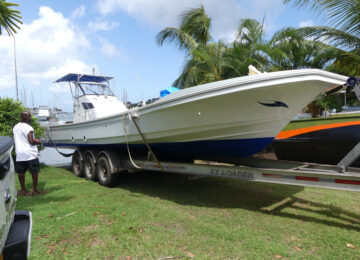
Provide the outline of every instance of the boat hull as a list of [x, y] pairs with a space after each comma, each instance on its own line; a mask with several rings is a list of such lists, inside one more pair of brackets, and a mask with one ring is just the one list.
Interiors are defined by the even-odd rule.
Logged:
[[[196, 159], [221, 161], [226, 162], [235, 163], [238, 158], [250, 156], [260, 151], [272, 142], [273, 138], [258, 138], [256, 139], [222, 140], [206, 141], [182, 142], [152, 143], [151, 147], [159, 160], [170, 161], [177, 161], [190, 162]], [[144, 144], [112, 144], [104, 145], [100, 144], [96, 145], [92, 144], [82, 144], [71, 147], [67, 144], [57, 143], [55, 147], [62, 148], [70, 148], [86, 150], [113, 150], [128, 157], [127, 145], [132, 157], [140, 158], [147, 157], [148, 151]], [[47, 145], [51, 147], [53, 145]]]
[[128, 144], [132, 150], [146, 152], [144, 141], [136, 125], [136, 123], [145, 139], [160, 157], [184, 158], [197, 159], [213, 159], [235, 158], [249, 156], [260, 151], [268, 145], [282, 128], [307, 104], [328, 88], [341, 84], [346, 81], [346, 77], [318, 70], [295, 71], [272, 73], [223, 81], [195, 87], [176, 92], [154, 103], [138, 109], [95, 120], [58, 126], [51, 126], [49, 130], [49, 137], [46, 146], [53, 146], [50, 137], [57, 146], [73, 148], [94, 149], [117, 148], [122, 151]]
[[[360, 142], [360, 117], [348, 118], [350, 117], [346, 117], [342, 120], [353, 120], [348, 122], [328, 123], [326, 125], [324, 120], [319, 119], [322, 124], [316, 126], [291, 130], [281, 132], [272, 144], [275, 153], [278, 159], [296, 161], [329, 164], [335, 165], [340, 162], [342, 158], [354, 148], [356, 144]], [[358, 160], [352, 165], [356, 166], [360, 166], [360, 161]], [[282, 137], [287, 131], [288, 137]], [[338, 121], [342, 118], [334, 118]], [[295, 135], [290, 135], [292, 131]], [[327, 120], [331, 122], [331, 118]]]

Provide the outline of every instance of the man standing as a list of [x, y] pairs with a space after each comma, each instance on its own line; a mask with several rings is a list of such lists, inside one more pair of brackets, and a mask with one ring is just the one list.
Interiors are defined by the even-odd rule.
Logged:
[[34, 138], [34, 130], [30, 124], [31, 117], [31, 113], [27, 111], [21, 112], [21, 122], [15, 125], [13, 129], [14, 140], [15, 144], [16, 158], [16, 171], [18, 175], [21, 187], [21, 191], [17, 194], [22, 195], [28, 195], [25, 186], [25, 173], [28, 169], [32, 175], [33, 185], [33, 190], [32, 195], [39, 194], [39, 192], [37, 189], [38, 179], [38, 175], [40, 170], [38, 156], [38, 150], [37, 145], [41, 144], [40, 140]]

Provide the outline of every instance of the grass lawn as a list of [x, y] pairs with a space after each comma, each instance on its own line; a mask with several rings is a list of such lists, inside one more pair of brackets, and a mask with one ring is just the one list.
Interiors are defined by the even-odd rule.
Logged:
[[[170, 174], [145, 172], [125, 176], [115, 188], [107, 188], [81, 178], [74, 177], [69, 170], [58, 168], [42, 166], [40, 176], [40, 189], [45, 189], [49, 193], [32, 197], [18, 197], [17, 209], [26, 209], [32, 211], [34, 224], [30, 259], [220, 259], [360, 259], [360, 193], [352, 192], [279, 185], [215, 178], [207, 178], [191, 181], [185, 176]], [[31, 189], [31, 176], [26, 174], [27, 188]]]

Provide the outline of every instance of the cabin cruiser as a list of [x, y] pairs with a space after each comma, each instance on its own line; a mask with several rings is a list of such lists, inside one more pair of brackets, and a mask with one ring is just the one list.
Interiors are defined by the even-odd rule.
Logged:
[[237, 158], [250, 156], [260, 151], [271, 143], [276, 135], [288, 124], [301, 109], [328, 89], [345, 84], [347, 77], [317, 69], [302, 69], [245, 76], [211, 83], [180, 90], [143, 106], [130, 109], [114, 96], [110, 88], [111, 77], [77, 74], [69, 74], [55, 81], [57, 83], [68, 82], [73, 96], [73, 122], [60, 125], [49, 125], [45, 146], [86, 150], [115, 150], [121, 153], [130, 153], [141, 156], [146, 155], [149, 145], [160, 160], [187, 161], [196, 159], [213, 160], [235, 162]]
[[38, 110], [37, 117], [39, 121], [46, 121], [48, 120], [50, 116], [50, 112], [48, 106], [42, 105], [40, 105]]

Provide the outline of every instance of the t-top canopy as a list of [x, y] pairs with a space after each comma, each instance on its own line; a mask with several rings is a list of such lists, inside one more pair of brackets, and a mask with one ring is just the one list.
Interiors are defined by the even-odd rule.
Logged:
[[100, 83], [109, 81], [109, 80], [113, 79], [113, 77], [99, 76], [80, 74], [78, 74], [70, 73], [65, 76], [55, 81], [55, 83], [64, 82], [88, 82], [86, 83], [93, 82]]

